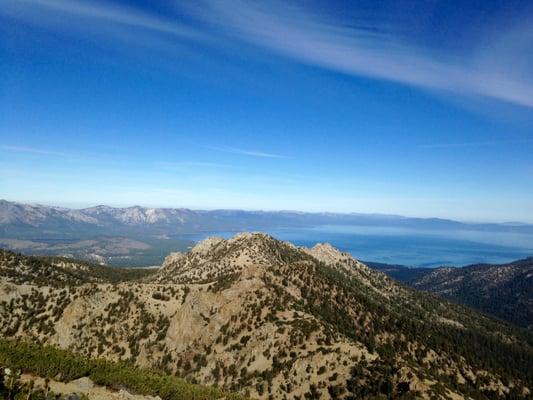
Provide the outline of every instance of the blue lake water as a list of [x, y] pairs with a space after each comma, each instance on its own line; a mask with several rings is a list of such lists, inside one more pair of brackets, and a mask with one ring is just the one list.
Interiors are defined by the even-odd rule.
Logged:
[[[502, 232], [484, 232], [476, 231], [407, 229], [395, 227], [334, 226], [328, 225], [310, 228], [295, 228], [273, 229], [266, 232], [279, 239], [289, 241], [297, 245], [309, 247], [320, 242], [327, 242], [361, 260], [421, 267], [434, 267], [444, 265], [460, 266], [477, 263], [504, 263], [533, 255], [533, 235]], [[194, 241], [198, 241], [210, 236], [232, 237], [237, 232], [212, 232], [183, 236]]]

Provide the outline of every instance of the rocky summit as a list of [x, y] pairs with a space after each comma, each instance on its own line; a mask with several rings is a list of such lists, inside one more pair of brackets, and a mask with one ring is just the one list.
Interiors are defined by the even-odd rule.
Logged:
[[121, 270], [63, 259], [29, 257], [7, 251], [0, 253], [0, 332], [2, 336], [53, 345], [87, 357], [129, 361], [138, 366], [161, 370], [194, 383], [213, 385], [256, 399], [369, 398], [529, 398], [533, 387], [533, 340], [530, 332], [518, 329], [454, 303], [405, 287], [328, 244], [319, 244], [312, 248], [301, 248], [266, 235], [245, 233], [229, 239], [211, 238], [199, 243], [187, 253], [171, 253], [159, 270]]

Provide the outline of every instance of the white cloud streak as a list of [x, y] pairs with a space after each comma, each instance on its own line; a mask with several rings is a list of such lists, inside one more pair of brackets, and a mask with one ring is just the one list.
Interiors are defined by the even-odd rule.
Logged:
[[15, 152], [29, 153], [42, 155], [55, 156], [64, 157], [68, 157], [68, 154], [49, 150], [43, 149], [24, 147], [6, 145], [2, 145], [0, 148], [1, 149], [6, 151]]
[[[5, 13], [13, 17], [26, 20], [56, 30], [65, 29], [83, 32], [84, 36], [91, 34], [98, 37], [105, 36], [111, 39], [157, 47], [168, 46], [166, 39], [176, 42], [185, 40], [204, 41], [208, 40], [207, 36], [176, 18], [168, 18], [152, 14], [137, 8], [116, 5], [107, 1], [65, 0], [6, 0], [3, 4], [0, 13]], [[160, 38], [152, 36], [158, 34]]]
[[192, 168], [212, 168], [216, 169], [223, 168], [234, 168], [234, 166], [226, 164], [212, 162], [194, 161], [189, 161], [169, 162], [163, 161], [156, 164], [159, 166], [165, 168], [171, 169]]
[[500, 141], [492, 141], [474, 142], [452, 143], [445, 143], [429, 144], [419, 145], [420, 148], [429, 149], [452, 148], [478, 147], [502, 146], [507, 145], [524, 144], [533, 143], [533, 140], [518, 140], [514, 141], [510, 140], [506, 141], [502, 140]]
[[[234, 38], [260, 46], [305, 63], [352, 75], [363, 76], [393, 81], [417, 87], [485, 97], [533, 108], [533, 73], [529, 72], [516, 75], [515, 66], [528, 64], [528, 47], [533, 39], [532, 19], [525, 15], [520, 26], [515, 27], [514, 32], [498, 33], [493, 39], [502, 41], [488, 46], [484, 43], [480, 44], [480, 50], [458, 55], [438, 54], [438, 45], [431, 49], [420, 47], [403, 39], [402, 31], [407, 26], [377, 25], [372, 29], [357, 28], [359, 22], [364, 26], [364, 21], [350, 21], [350, 26], [326, 19], [309, 10], [286, 3], [281, 4], [274, 0], [263, 3], [252, 0], [202, 0], [194, 3], [197, 7], [189, 7], [189, 11], [198, 18], [216, 26]], [[512, 54], [507, 51], [509, 42], [514, 42]], [[501, 63], [502, 50], [506, 57], [505, 64]], [[521, 36], [520, 41], [510, 39]]]
[[[108, 1], [70, 0], [7, 0], [2, 3], [0, 13], [43, 25], [55, 30], [64, 29], [74, 30], [99, 37], [106, 34], [109, 38], [152, 49], [159, 49], [172, 53], [181, 42], [193, 41], [222, 48], [229, 43], [237, 44], [248, 43], [302, 63], [352, 75], [391, 81], [420, 88], [469, 97], [478, 96], [533, 108], [533, 80], [531, 44], [533, 40], [533, 16], [525, 14], [510, 30], [499, 26], [492, 30], [491, 37], [480, 37], [477, 46], [464, 54], [452, 53], [439, 47], [439, 42], [430, 47], [418, 45], [403, 34], [411, 21], [394, 20], [380, 21], [379, 16], [369, 19], [355, 17], [347, 21], [332, 20], [310, 8], [308, 3], [248, 0], [199, 0], [192, 2], [174, 2], [177, 13], [157, 14], [137, 8], [118, 5]], [[195, 23], [182, 17], [185, 12]]]
[[264, 158], [286, 159], [290, 157], [283, 155], [253, 150], [243, 149], [231, 147], [211, 147], [210, 145], [209, 149], [221, 152], [248, 156]]

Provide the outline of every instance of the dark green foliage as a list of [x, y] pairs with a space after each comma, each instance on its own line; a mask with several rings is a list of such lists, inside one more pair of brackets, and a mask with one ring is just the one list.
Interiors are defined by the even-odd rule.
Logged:
[[165, 301], [169, 301], [170, 299], [170, 297], [169, 296], [159, 292], [154, 292], [151, 297], [157, 300]]
[[0, 365], [4, 365], [43, 377], [53, 378], [60, 377], [64, 381], [68, 381], [82, 377], [90, 377], [96, 384], [114, 387], [124, 387], [133, 392], [145, 395], [159, 396], [164, 400], [209, 400], [224, 397], [229, 400], [243, 399], [238, 395], [226, 393], [217, 388], [195, 385], [186, 382], [181, 379], [153, 370], [140, 369], [128, 363], [120, 362], [114, 362], [102, 359], [91, 359], [49, 346], [43, 347], [39, 345], [22, 342], [9, 341], [0, 339]]
[[468, 306], [510, 322], [518, 326], [533, 329], [533, 257], [503, 265], [491, 265], [485, 264], [475, 265], [459, 268], [440, 268], [408, 283], [417, 289], [431, 292], [435, 294]]
[[[20, 380], [19, 371], [12, 371], [8, 376], [0, 366], [0, 400], [8, 399], [9, 400], [29, 400], [27, 399], [36, 400], [57, 399], [61, 398], [61, 395], [51, 392], [47, 382], [44, 388], [36, 388], [33, 380], [24, 383]], [[79, 396], [78, 400], [87, 400], [86, 396]]]
[[428, 268], [424, 267], [414, 268], [401, 265], [380, 263], [376, 262], [369, 262], [365, 261], [364, 263], [371, 268], [384, 273], [398, 281], [406, 283], [410, 282], [427, 274], [435, 270], [432, 268]]
[[[365, 344], [368, 350], [379, 355], [373, 366], [373, 374], [348, 386], [356, 388], [353, 398], [389, 396], [402, 392], [404, 397], [413, 396], [412, 391], [406, 391], [405, 382], [398, 382], [394, 376], [402, 365], [420, 365], [428, 349], [432, 349], [452, 365], [468, 364], [475, 370], [488, 370], [500, 377], [529, 387], [533, 386], [533, 335], [526, 331], [521, 331], [484, 317], [460, 306], [438, 299], [433, 296], [402, 288], [402, 295], [390, 301], [375, 292], [357, 277], [346, 273], [341, 269], [315, 261], [302, 268], [296, 263], [280, 267], [272, 267], [271, 271], [281, 277], [294, 276], [287, 281], [300, 288], [303, 299], [292, 306], [297, 310], [301, 309], [312, 314], [323, 321], [327, 333], [326, 342], [340, 334]], [[455, 375], [439, 370], [439, 362], [421, 368], [417, 373], [436, 379], [449, 388], [476, 398], [499, 398], [497, 393], [480, 384], [480, 380], [459, 385]], [[282, 278], [276, 281], [267, 277], [266, 282], [280, 296], [284, 297]], [[386, 278], [372, 272], [367, 278], [373, 280], [376, 288], [386, 283]], [[436, 321], [436, 317], [457, 321], [461, 326]], [[388, 341], [379, 341], [375, 338], [384, 335], [389, 336]], [[333, 287], [336, 294], [329, 296], [323, 294], [331, 292]], [[287, 305], [291, 301], [286, 298], [281, 302]], [[306, 396], [313, 399], [312, 390]], [[413, 354], [413, 347], [419, 349]], [[293, 273], [299, 267], [299, 273]]]
[[0, 249], [0, 276], [4, 276], [18, 284], [34, 284], [39, 286], [46, 285], [57, 287], [81, 285], [85, 283], [115, 283], [138, 280], [149, 277], [156, 273], [155, 269], [109, 267], [71, 259], [58, 257], [47, 257], [27, 256], [5, 250]]
[[234, 282], [238, 280], [240, 273], [232, 273], [217, 278], [216, 282], [212, 285], [210, 286], [210, 290], [216, 293], [217, 292], [222, 291], [230, 287]]

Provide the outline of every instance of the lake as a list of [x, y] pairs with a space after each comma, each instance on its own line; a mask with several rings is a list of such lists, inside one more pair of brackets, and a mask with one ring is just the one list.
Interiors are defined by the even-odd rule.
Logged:
[[[289, 241], [297, 245], [309, 247], [320, 242], [327, 242], [361, 260], [420, 267], [434, 267], [444, 265], [460, 266], [477, 263], [504, 263], [533, 255], [533, 235], [505, 232], [494, 232], [463, 230], [427, 230], [390, 227], [340, 226], [327, 225], [309, 228], [284, 228], [268, 230], [267, 233], [279, 239]], [[226, 238], [234, 236], [236, 232], [222, 231], [179, 236], [197, 242], [209, 236], [220, 236]]]

